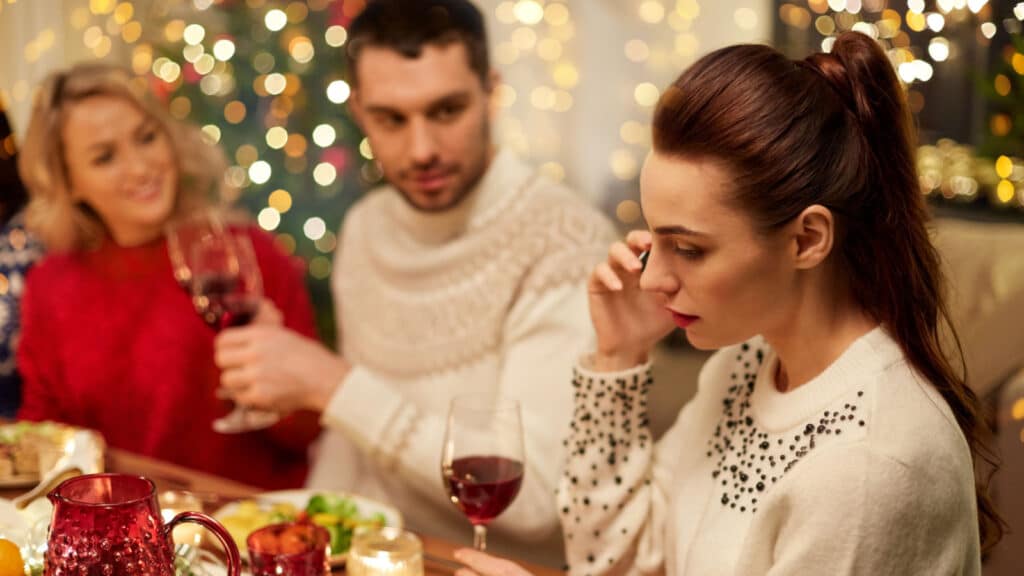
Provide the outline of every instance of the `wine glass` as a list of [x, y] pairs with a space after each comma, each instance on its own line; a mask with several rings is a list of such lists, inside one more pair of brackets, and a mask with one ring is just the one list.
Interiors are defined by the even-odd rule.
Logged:
[[204, 236], [190, 246], [189, 263], [192, 278], [190, 284], [195, 309], [209, 326], [218, 331], [226, 328], [246, 325], [256, 316], [262, 296], [262, 279], [250, 240], [246, 236], [225, 230], [221, 233]]
[[[214, 331], [249, 324], [257, 313], [263, 296], [261, 274], [251, 241], [244, 231], [230, 228], [212, 211], [201, 211], [173, 223], [167, 230], [168, 251], [175, 277], [179, 284], [190, 293], [195, 310]], [[269, 427], [279, 421], [279, 415], [273, 412], [250, 409], [237, 405], [229, 414], [212, 422], [214, 430], [221, 433], [240, 433]]]
[[474, 529], [474, 549], [486, 550], [486, 526], [510, 505], [519, 492], [525, 471], [523, 437], [519, 403], [512, 399], [481, 395], [462, 395], [452, 399], [448, 417], [442, 456], [442, 473], [449, 498], [469, 520]]
[[192, 274], [188, 257], [192, 245], [206, 237], [224, 233], [222, 221], [210, 210], [201, 210], [171, 221], [166, 227], [165, 233], [169, 257], [175, 279], [181, 288], [191, 297], [192, 293], [191, 286]]

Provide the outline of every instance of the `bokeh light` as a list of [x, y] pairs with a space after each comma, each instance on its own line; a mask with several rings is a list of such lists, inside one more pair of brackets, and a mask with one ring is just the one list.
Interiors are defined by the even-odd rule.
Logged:
[[321, 162], [314, 168], [313, 175], [314, 181], [321, 186], [329, 186], [334, 183], [337, 177], [337, 172], [335, 167], [331, 164], [326, 162]]
[[303, 226], [303, 231], [307, 238], [311, 240], [318, 240], [324, 236], [326, 232], [326, 223], [321, 217], [312, 217], [307, 219]]
[[513, 12], [516, 19], [520, 22], [527, 25], [533, 25], [538, 23], [544, 18], [545, 12], [541, 4], [535, 0], [519, 0], [514, 4]]
[[287, 24], [287, 15], [281, 9], [272, 9], [267, 12], [264, 21], [268, 30], [276, 32], [282, 30]]
[[257, 217], [257, 222], [263, 230], [271, 231], [276, 230], [279, 226], [281, 222], [281, 213], [272, 207], [266, 207], [260, 211]]
[[282, 149], [286, 145], [288, 138], [288, 133], [286, 129], [276, 125], [268, 130], [265, 137], [266, 142], [269, 147], [276, 150]]
[[293, 202], [292, 197], [289, 192], [283, 189], [278, 189], [271, 193], [268, 198], [268, 205], [276, 211], [282, 214], [286, 213], [291, 209]]
[[337, 80], [330, 82], [326, 90], [327, 97], [332, 103], [341, 104], [347, 101], [351, 93], [351, 89], [348, 83], [343, 80]]
[[317, 146], [324, 148], [331, 146], [335, 142], [337, 135], [335, 130], [330, 124], [321, 124], [315, 128], [312, 134], [312, 139]]
[[345, 44], [348, 36], [347, 31], [345, 28], [339, 25], [332, 25], [325, 31], [325, 41], [329, 46], [337, 48]]
[[268, 162], [261, 160], [251, 163], [248, 172], [249, 179], [254, 183], [259, 184], [263, 184], [270, 180], [273, 171], [271, 166]]
[[653, 83], [645, 82], [636, 86], [634, 93], [634, 98], [639, 105], [645, 107], [651, 107], [655, 105], [660, 97], [660, 93], [657, 87]]
[[214, 56], [219, 60], [224, 61], [228, 61], [234, 56], [236, 49], [235, 44], [229, 39], [223, 38], [225, 39], [220, 39], [215, 42], [212, 49]]

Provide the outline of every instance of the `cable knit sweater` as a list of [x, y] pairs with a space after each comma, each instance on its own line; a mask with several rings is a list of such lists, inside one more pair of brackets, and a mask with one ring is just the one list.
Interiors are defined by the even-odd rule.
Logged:
[[460, 393], [491, 392], [519, 399], [522, 409], [526, 458], [525, 481], [515, 502], [491, 526], [488, 545], [493, 550], [556, 565], [563, 563], [554, 494], [561, 463], [560, 445], [572, 413], [571, 392], [566, 385], [575, 360], [592, 340], [584, 284], [592, 266], [604, 256], [613, 233], [607, 221], [571, 192], [540, 177], [511, 154], [500, 153], [475, 191], [455, 208], [441, 213], [416, 212], [391, 187], [373, 192], [351, 209], [343, 226], [333, 281], [342, 355], [355, 366], [325, 409], [322, 422], [327, 430], [309, 484], [318, 488], [344, 489], [392, 502], [403, 512], [408, 525], [435, 535], [470, 543], [471, 526], [447, 498], [442, 482], [440, 459], [450, 398]]
[[778, 359], [761, 338], [716, 353], [702, 370], [697, 396], [683, 408], [676, 423], [656, 445], [651, 442], [645, 417], [647, 391], [652, 384], [647, 366], [619, 373], [596, 373], [579, 366], [575, 377], [576, 411], [568, 445], [571, 453], [558, 496], [572, 574], [787, 575], [980, 575], [980, 551], [972, 467], [968, 446], [946, 402], [908, 364], [898, 345], [880, 327], [860, 338], [821, 375], [791, 392], [779, 393], [773, 382]]

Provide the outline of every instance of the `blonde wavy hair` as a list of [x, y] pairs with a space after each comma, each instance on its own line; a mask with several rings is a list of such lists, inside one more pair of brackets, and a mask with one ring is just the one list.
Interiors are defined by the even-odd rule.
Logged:
[[207, 206], [213, 198], [224, 198], [227, 192], [224, 177], [226, 162], [221, 150], [207, 141], [197, 127], [172, 119], [149, 90], [147, 79], [122, 68], [100, 63], [85, 63], [52, 74], [45, 79], [37, 92], [26, 136], [19, 155], [19, 168], [30, 197], [26, 212], [26, 224], [52, 251], [80, 251], [95, 247], [107, 233], [106, 225], [90, 207], [72, 198], [65, 154], [64, 126], [69, 109], [77, 103], [95, 96], [111, 96], [123, 99], [156, 121], [169, 138], [179, 173], [173, 217]]

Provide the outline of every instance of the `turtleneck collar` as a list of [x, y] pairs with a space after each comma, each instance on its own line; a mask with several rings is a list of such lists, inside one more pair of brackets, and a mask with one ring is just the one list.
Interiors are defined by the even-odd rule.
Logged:
[[491, 222], [525, 185], [532, 179], [533, 171], [511, 152], [498, 151], [492, 159], [488, 169], [468, 196], [451, 209], [439, 212], [428, 212], [417, 210], [408, 203], [394, 187], [389, 188], [390, 197], [388, 211], [399, 225], [407, 234], [420, 243], [435, 245], [444, 244], [473, 230], [484, 226]]

